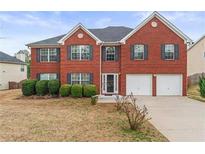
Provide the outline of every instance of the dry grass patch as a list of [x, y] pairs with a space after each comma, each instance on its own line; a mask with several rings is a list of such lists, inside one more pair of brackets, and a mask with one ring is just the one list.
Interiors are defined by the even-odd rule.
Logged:
[[52, 99], [31, 99], [21, 98], [21, 94], [20, 90], [14, 90], [10, 91], [1, 91], [0, 94], [0, 141], [167, 141], [167, 139], [148, 122], [141, 131], [131, 131], [127, 122], [126, 116], [117, 112], [113, 104], [98, 104], [94, 106], [90, 105], [90, 99], [85, 98], [79, 99], [68, 98]]
[[197, 85], [193, 85], [188, 88], [187, 95], [189, 98], [197, 100], [203, 102], [205, 102], [205, 98], [201, 97], [200, 93], [199, 89], [200, 90], [198, 83]]

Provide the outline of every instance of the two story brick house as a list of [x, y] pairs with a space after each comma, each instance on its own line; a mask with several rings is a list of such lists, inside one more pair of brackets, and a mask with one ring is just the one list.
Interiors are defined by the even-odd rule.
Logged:
[[46, 80], [59, 78], [62, 84], [66, 83], [73, 84], [85, 84], [92, 83], [96, 85], [100, 94], [105, 94], [109, 95], [116, 94], [126, 95], [132, 93], [136, 95], [150, 95], [154, 96], [159, 95], [186, 95], [187, 79], [187, 45], [193, 41], [183, 33], [166, 19], [157, 12], [153, 12], [150, 16], [134, 29], [121, 26], [112, 26], [100, 29], [88, 29], [81, 24], [77, 25], [66, 34], [52, 38], [28, 44], [26, 45], [31, 48], [31, 78], [35, 79]]

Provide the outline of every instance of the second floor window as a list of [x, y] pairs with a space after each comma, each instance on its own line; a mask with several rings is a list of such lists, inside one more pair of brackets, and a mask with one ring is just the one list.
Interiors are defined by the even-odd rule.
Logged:
[[175, 51], [174, 48], [174, 44], [166, 44], [165, 47], [165, 51], [164, 55], [166, 60], [174, 60], [175, 59], [174, 55]]
[[55, 48], [41, 48], [40, 51], [40, 61], [43, 62], [53, 62], [57, 61], [57, 55], [58, 57], [57, 53], [57, 49]]
[[106, 52], [106, 60], [109, 61], [115, 61], [115, 47], [107, 47], [105, 48]]
[[140, 44], [136, 44], [138, 45], [134, 45], [134, 59], [139, 60], [143, 60], [144, 58], [144, 45]]
[[91, 49], [90, 45], [72, 45], [71, 48], [71, 59], [74, 60], [87, 60], [91, 59]]

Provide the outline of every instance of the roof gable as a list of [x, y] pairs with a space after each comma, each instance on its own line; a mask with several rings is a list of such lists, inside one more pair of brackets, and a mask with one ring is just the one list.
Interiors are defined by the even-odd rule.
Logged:
[[205, 35], [204, 35], [200, 38], [193, 44], [188, 48], [188, 51], [192, 49], [192, 48], [203, 40], [204, 40], [205, 43]]
[[5, 53], [0, 51], [0, 62], [7, 63], [21, 64], [26, 64], [24, 62], [20, 60]]
[[145, 25], [155, 17], [158, 19], [169, 28], [180, 37], [186, 42], [184, 43], [190, 43], [193, 41], [190, 38], [181, 31], [175, 26], [165, 18], [157, 12], [156, 11], [154, 12], [141, 23], [132, 31], [128, 34], [122, 39], [120, 41], [121, 43], [125, 43], [127, 39], [131, 37], [134, 34]]
[[78, 29], [82, 29], [84, 31], [89, 35], [95, 40], [96, 40], [96, 44], [98, 44], [102, 42], [99, 38], [98, 38], [85, 27], [80, 23], [77, 25], [72, 29], [64, 36], [57, 42], [60, 44], [64, 44], [64, 41], [77, 31]]

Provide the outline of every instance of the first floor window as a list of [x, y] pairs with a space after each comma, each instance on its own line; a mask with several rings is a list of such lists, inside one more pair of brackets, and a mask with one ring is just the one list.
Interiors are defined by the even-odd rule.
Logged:
[[136, 44], [135, 46], [134, 44], [134, 59], [139, 60], [143, 60], [144, 58], [144, 45], [140, 44]]
[[174, 44], [165, 44], [165, 53], [164, 53], [165, 55], [165, 59], [168, 60], [174, 60]]
[[71, 76], [71, 84], [90, 84], [90, 73], [72, 73]]
[[89, 60], [91, 57], [91, 50], [90, 45], [72, 45], [71, 48], [71, 59], [74, 60]]
[[105, 47], [106, 53], [106, 60], [109, 61], [115, 61], [115, 47]]
[[57, 48], [41, 48], [40, 51], [40, 61], [43, 62], [53, 62], [57, 61], [57, 55], [58, 57], [57, 52]]
[[57, 79], [57, 74], [55, 73], [43, 73], [41, 74], [40, 75], [40, 80], [52, 80]]

